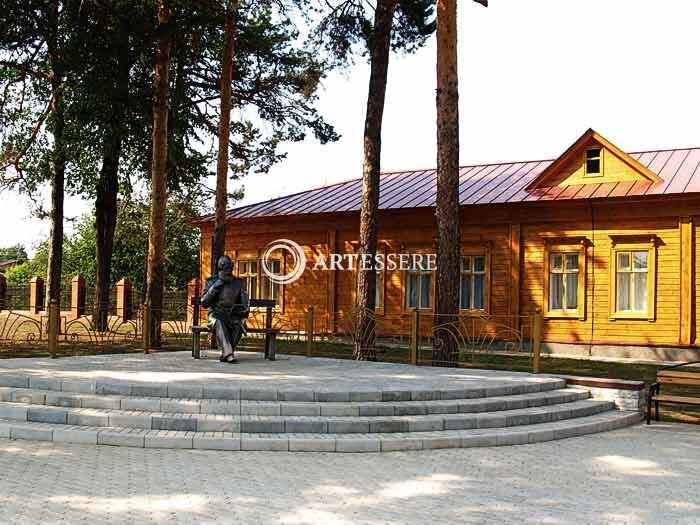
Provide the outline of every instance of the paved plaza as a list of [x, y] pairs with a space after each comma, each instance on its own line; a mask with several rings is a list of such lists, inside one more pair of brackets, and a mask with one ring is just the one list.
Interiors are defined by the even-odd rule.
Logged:
[[[211, 359], [194, 361], [186, 352], [50, 359], [16, 359], [0, 361], [0, 431], [0, 523], [320, 523], [325, 525], [359, 523], [700, 523], [700, 493], [697, 482], [700, 447], [698, 427], [662, 424], [634, 425], [640, 414], [615, 410], [609, 402], [588, 398], [587, 391], [566, 386], [562, 379], [511, 372], [448, 369], [285, 356], [270, 364], [255, 354], [242, 354], [234, 367]], [[195, 450], [212, 435], [223, 450]], [[317, 427], [315, 433], [298, 433], [302, 425]], [[315, 450], [329, 442], [335, 446], [304, 453], [286, 450]], [[609, 432], [602, 431], [630, 424], [635, 426]], [[356, 433], [367, 423], [370, 433]], [[222, 432], [204, 431], [216, 424]], [[177, 430], [187, 422], [191, 430]], [[184, 446], [188, 450], [159, 447]], [[134, 428], [120, 428], [127, 421]]]
[[658, 523], [700, 523], [700, 493], [698, 489], [698, 466], [700, 462], [700, 437], [697, 427], [659, 424], [647, 427], [641, 425], [617, 431], [553, 442], [509, 447], [372, 454], [277, 453], [158, 450], [0, 440], [0, 505], [3, 523], [319, 523], [323, 525], [357, 523]]

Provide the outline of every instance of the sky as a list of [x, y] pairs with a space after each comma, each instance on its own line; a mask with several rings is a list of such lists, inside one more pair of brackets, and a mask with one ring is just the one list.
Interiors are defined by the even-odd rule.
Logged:
[[[547, 159], [557, 157], [590, 126], [626, 151], [700, 146], [700, 69], [697, 58], [700, 48], [700, 2], [677, 0], [491, 0], [488, 9], [468, 0], [459, 1], [458, 37], [460, 112], [460, 164]], [[342, 136], [338, 142], [322, 146], [311, 137], [304, 142], [283, 145], [288, 156], [266, 175], [252, 174], [237, 182], [246, 190], [241, 204], [251, 203], [362, 176], [362, 136], [370, 66], [360, 59], [353, 68], [334, 73], [325, 80], [317, 107]], [[383, 127], [382, 170], [429, 168], [436, 166], [435, 122], [435, 39], [410, 56], [391, 55]], [[0, 192], [0, 246], [22, 243], [29, 248], [48, 233], [48, 222], [30, 218], [30, 204], [15, 193]], [[67, 217], [79, 217], [91, 205], [73, 196], [66, 203]]]

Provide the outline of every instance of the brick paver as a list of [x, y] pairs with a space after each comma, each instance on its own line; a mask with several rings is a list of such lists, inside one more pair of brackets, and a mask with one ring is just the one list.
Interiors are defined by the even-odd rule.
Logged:
[[700, 523], [700, 492], [698, 488], [698, 466], [700, 462], [700, 427], [658, 424], [553, 442], [509, 447], [370, 454], [283, 453], [158, 450], [0, 440], [0, 521], [4, 523], [188, 523], [217, 522], [240, 523], [320, 523], [324, 525], [354, 523], [664, 523]]

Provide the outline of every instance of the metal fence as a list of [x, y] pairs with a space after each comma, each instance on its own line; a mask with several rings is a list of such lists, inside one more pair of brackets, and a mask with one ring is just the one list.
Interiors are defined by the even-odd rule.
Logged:
[[[526, 356], [532, 359], [532, 368], [538, 372], [542, 322], [542, 315], [520, 316], [504, 316], [463, 314], [450, 316], [436, 316], [431, 312], [415, 310], [385, 316], [357, 309], [337, 312], [333, 324], [323, 315], [317, 315], [313, 306], [309, 306], [302, 312], [282, 314], [278, 309], [253, 308], [247, 322], [248, 331], [241, 342], [241, 349], [261, 349], [267, 328], [276, 330], [279, 353], [403, 362], [421, 365], [450, 366], [472, 366], [484, 356], [502, 354]], [[192, 349], [192, 326], [206, 323], [205, 313], [186, 289], [169, 290], [164, 293], [162, 307], [156, 309], [143, 304], [136, 289], [127, 293], [110, 290], [108, 304], [96, 309], [93, 289], [84, 289], [84, 296], [78, 306], [64, 293], [61, 303], [68, 301], [68, 307], [54, 304], [46, 311], [36, 305], [30, 311], [29, 287], [8, 287], [0, 307], [0, 355], [69, 355], [136, 351]], [[203, 348], [216, 348], [209, 337]]]

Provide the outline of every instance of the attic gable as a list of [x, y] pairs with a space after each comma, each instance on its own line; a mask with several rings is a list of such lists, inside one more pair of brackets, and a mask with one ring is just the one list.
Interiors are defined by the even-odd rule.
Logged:
[[609, 141], [590, 128], [558, 158], [554, 161], [527, 187], [525, 191], [532, 191], [542, 188], [561, 187], [577, 185], [609, 183], [616, 182], [662, 182], [660, 177]]

